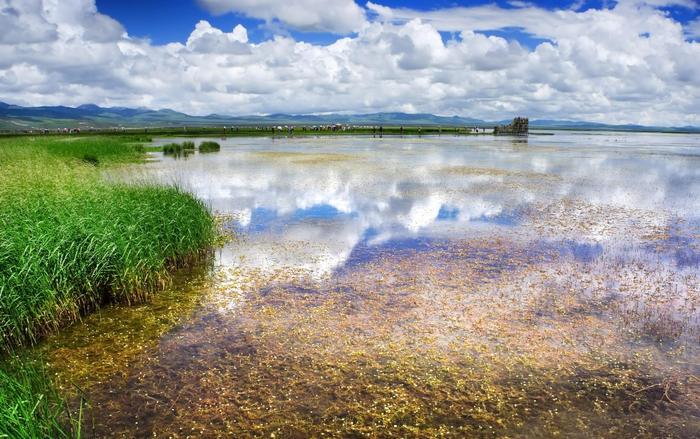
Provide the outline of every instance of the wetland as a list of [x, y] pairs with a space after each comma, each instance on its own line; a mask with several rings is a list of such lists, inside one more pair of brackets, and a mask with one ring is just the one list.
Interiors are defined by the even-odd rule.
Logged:
[[[521, 137], [492, 136], [217, 138], [218, 148], [182, 154], [150, 153], [146, 163], [101, 169], [101, 181], [114, 185], [171, 186], [198, 199], [213, 212], [226, 239], [193, 263], [173, 266], [172, 282], [143, 302], [105, 305], [63, 330], [52, 333], [22, 355], [43, 365], [72, 413], [80, 412], [83, 437], [542, 437], [698, 437], [700, 428], [700, 137], [696, 135], [588, 132], [557, 132], [553, 135]], [[149, 149], [171, 148], [177, 138], [156, 138]], [[164, 208], [168, 220], [177, 222], [178, 213]], [[209, 139], [189, 139], [195, 145]]]

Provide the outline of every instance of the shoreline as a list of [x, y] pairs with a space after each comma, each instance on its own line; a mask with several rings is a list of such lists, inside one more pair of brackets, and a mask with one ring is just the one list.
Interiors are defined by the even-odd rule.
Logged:
[[61, 430], [75, 424], [43, 366], [23, 360], [18, 355], [50, 334], [61, 330], [108, 303], [136, 304], [168, 286], [173, 269], [190, 264], [215, 243], [216, 235], [215, 219], [206, 204], [174, 186], [140, 184], [132, 185], [105, 181], [101, 174], [102, 169], [145, 163], [147, 153], [136, 137], [106, 138], [102, 136], [72, 141], [54, 137], [41, 139], [15, 138], [0, 138], [0, 224], [3, 230], [0, 241], [0, 373], [3, 377], [0, 387], [3, 405], [0, 411], [0, 437], [6, 434], [11, 437], [25, 430], [39, 436], [66, 436], [68, 432]]

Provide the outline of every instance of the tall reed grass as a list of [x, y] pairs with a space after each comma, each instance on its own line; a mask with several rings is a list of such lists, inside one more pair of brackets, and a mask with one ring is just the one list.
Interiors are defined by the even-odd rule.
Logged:
[[28, 364], [17, 364], [12, 353], [17, 346], [34, 343], [43, 335], [77, 319], [83, 314], [107, 302], [129, 302], [141, 300], [167, 282], [169, 269], [189, 261], [212, 243], [216, 233], [212, 215], [203, 203], [177, 187], [142, 184], [134, 185], [107, 182], [101, 170], [144, 160], [143, 146], [132, 144], [129, 138], [98, 138], [81, 139], [61, 138], [0, 138], [0, 437], [74, 437], [80, 434], [65, 428], [71, 421], [61, 414], [64, 408], [44, 375]]
[[72, 410], [52, 385], [51, 380], [46, 371], [40, 365], [26, 361], [21, 363], [11, 361], [5, 363], [0, 370], [0, 438], [25, 439], [50, 438], [81, 438], [83, 404]]
[[162, 150], [165, 155], [173, 156], [177, 158], [182, 157], [186, 157], [191, 154], [195, 152], [195, 146], [194, 142], [190, 141], [186, 141], [181, 143], [171, 143], [163, 145]]
[[95, 308], [104, 302], [128, 302], [141, 299], [166, 282], [168, 266], [181, 262], [208, 245], [213, 240], [214, 230], [211, 214], [202, 203], [176, 187], [116, 184], [105, 183], [93, 164], [87, 164], [82, 157], [88, 153], [96, 158], [97, 163], [121, 163], [139, 159], [142, 155], [138, 148], [114, 139], [72, 141], [25, 141], [21, 147], [3, 144], [0, 152], [0, 348], [35, 341], [43, 334], [78, 318], [81, 312]]

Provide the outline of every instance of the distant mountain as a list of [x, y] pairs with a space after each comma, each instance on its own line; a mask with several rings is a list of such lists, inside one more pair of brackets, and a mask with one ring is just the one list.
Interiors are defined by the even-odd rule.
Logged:
[[675, 127], [659, 126], [653, 126], [634, 124], [607, 124], [582, 121], [536, 119], [530, 121], [529, 125], [531, 129], [588, 130], [607, 131], [605, 130], [618, 131], [641, 132], [677, 132], [700, 133], [700, 127], [688, 126]]
[[[499, 121], [492, 121], [456, 116], [449, 117], [430, 114], [411, 114], [396, 112], [361, 114], [334, 114], [312, 115], [273, 114], [262, 116], [231, 116], [216, 114], [204, 116], [193, 116], [168, 109], [154, 110], [146, 108], [102, 107], [92, 104], [85, 104], [77, 107], [55, 106], [25, 107], [0, 102], [0, 130], [19, 130], [61, 128], [159, 127], [242, 125], [325, 125], [338, 123], [356, 125], [380, 125], [465, 126], [490, 127], [511, 122], [509, 120]], [[635, 131], [700, 132], [700, 127], [650, 127], [638, 125], [611, 125], [587, 122], [559, 120], [531, 120], [530, 127], [536, 129], [620, 130]]]
[[102, 107], [92, 104], [86, 104], [74, 108], [61, 106], [21, 107], [0, 102], [0, 129], [17, 129], [75, 127], [93, 127], [97, 128], [116, 127], [147, 127], [237, 125], [304, 124], [330, 124], [341, 123], [345, 124], [404, 125], [440, 125], [444, 126], [489, 125], [482, 120], [455, 116], [446, 117], [429, 114], [384, 113], [344, 115], [339, 114], [319, 115], [304, 115], [274, 114], [263, 116], [231, 116], [216, 114], [204, 116], [193, 116], [167, 109], [153, 110], [144, 108]]

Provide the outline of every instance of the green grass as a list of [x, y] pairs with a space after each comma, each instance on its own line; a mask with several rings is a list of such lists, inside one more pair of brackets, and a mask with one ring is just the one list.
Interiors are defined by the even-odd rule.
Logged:
[[60, 400], [49, 391], [51, 383], [29, 364], [9, 366], [10, 362], [2, 360], [19, 346], [34, 343], [44, 335], [74, 321], [104, 303], [141, 301], [168, 282], [170, 269], [192, 260], [214, 241], [216, 233], [212, 215], [203, 203], [177, 187], [141, 184], [133, 185], [111, 182], [104, 178], [103, 171], [124, 164], [144, 161], [143, 147], [124, 137], [66, 138], [27, 138], [0, 138], [0, 437], [49, 437], [76, 436], [75, 432], [65, 433], [66, 420]]
[[185, 141], [180, 144], [176, 143], [170, 143], [162, 146], [162, 150], [165, 155], [173, 156], [177, 158], [186, 157], [194, 152], [195, 148], [194, 142], [190, 141]]
[[220, 151], [221, 148], [219, 143], [212, 141], [205, 141], [200, 143], [199, 148], [200, 153], [205, 153], [216, 152]]
[[163, 145], [162, 150], [164, 154], [174, 154], [178, 153], [182, 151], [182, 148], [180, 144], [174, 143], [171, 143]]
[[[116, 184], [105, 182], [96, 170], [105, 164], [132, 162], [142, 157], [141, 149], [118, 139], [86, 139], [78, 141], [4, 141], [0, 147], [0, 307], [0, 348], [35, 341], [42, 335], [78, 318], [82, 312], [95, 308], [104, 302], [128, 302], [141, 299], [165, 283], [168, 267], [194, 254], [211, 242], [214, 232], [212, 216], [202, 203], [176, 187]], [[85, 155], [95, 159], [87, 161]]]
[[72, 411], [54, 388], [50, 378], [42, 367], [32, 362], [6, 361], [0, 368], [0, 438], [26, 439], [43, 438], [78, 438], [82, 436], [81, 427], [82, 421], [82, 402], [77, 409]]

